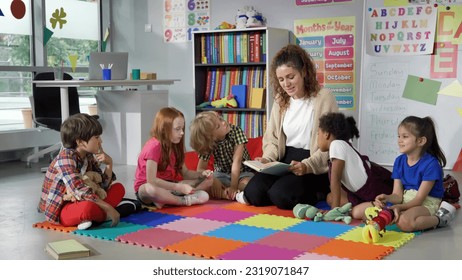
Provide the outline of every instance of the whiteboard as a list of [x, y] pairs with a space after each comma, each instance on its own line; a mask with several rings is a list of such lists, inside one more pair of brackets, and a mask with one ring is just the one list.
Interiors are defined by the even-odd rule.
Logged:
[[[445, 154], [447, 161], [445, 169], [452, 169], [453, 166], [462, 147], [462, 118], [456, 110], [462, 108], [462, 98], [444, 95], [438, 95], [436, 105], [427, 104], [402, 97], [408, 75], [412, 75], [424, 78], [430, 78], [431, 56], [426, 55], [416, 56], [395, 56], [389, 57], [369, 56], [364, 50], [362, 56], [361, 78], [359, 102], [359, 120], [360, 136], [358, 143], [360, 152], [368, 156], [371, 160], [384, 165], [393, 165], [395, 159], [399, 154], [397, 143], [397, 129], [399, 124], [406, 116], [413, 115], [421, 117], [431, 116], [435, 123], [439, 144]], [[459, 44], [457, 64], [457, 80], [462, 82], [462, 46]], [[383, 0], [367, 0], [365, 10], [369, 7], [383, 7]], [[431, 79], [442, 82], [441, 89], [452, 83], [456, 79]], [[367, 36], [365, 23], [363, 37]]]

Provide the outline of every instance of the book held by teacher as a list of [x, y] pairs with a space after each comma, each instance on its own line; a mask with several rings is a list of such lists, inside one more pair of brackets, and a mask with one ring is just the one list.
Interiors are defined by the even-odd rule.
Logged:
[[275, 162], [263, 163], [257, 160], [246, 160], [248, 161], [244, 161], [244, 166], [245, 165], [259, 172], [272, 175], [278, 175], [278, 176], [286, 174], [290, 172], [289, 170], [290, 164], [279, 162]]
[[86, 257], [90, 256], [90, 249], [86, 247], [76, 240], [74, 239], [70, 239], [66, 240], [59, 241], [47, 243], [45, 250], [54, 258], [58, 260], [67, 259], [72, 259], [77, 258]]

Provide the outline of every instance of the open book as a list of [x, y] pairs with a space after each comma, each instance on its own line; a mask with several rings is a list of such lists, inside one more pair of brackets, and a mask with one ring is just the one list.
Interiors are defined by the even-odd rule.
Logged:
[[246, 160], [248, 161], [244, 161], [244, 165], [245, 165], [259, 172], [272, 175], [279, 175], [277, 176], [283, 175], [289, 173], [289, 170], [290, 164], [280, 162], [276, 162], [262, 163], [260, 161], [256, 160]]
[[47, 243], [45, 250], [54, 258], [58, 260], [65, 259], [70, 259], [90, 256], [90, 250], [75, 239], [70, 239], [66, 240], [59, 241]]

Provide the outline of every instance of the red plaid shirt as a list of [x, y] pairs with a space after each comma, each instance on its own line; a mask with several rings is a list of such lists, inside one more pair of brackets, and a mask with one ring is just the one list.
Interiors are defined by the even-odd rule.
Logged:
[[[73, 195], [78, 201], [85, 200], [95, 201], [98, 197], [92, 191], [83, 181], [81, 171], [84, 164], [85, 160], [80, 158], [78, 152], [74, 149], [63, 149], [55, 158], [49, 166], [44, 179], [40, 200], [38, 207], [38, 212], [44, 212], [47, 221], [58, 224], [59, 220], [60, 212], [64, 204], [69, 202], [62, 199], [67, 192]], [[102, 187], [106, 189], [109, 185], [110, 181], [115, 180], [114, 172], [111, 179], [101, 171], [98, 163], [92, 154], [87, 154], [87, 159], [88, 165], [85, 171], [95, 171], [101, 174], [103, 179]]]

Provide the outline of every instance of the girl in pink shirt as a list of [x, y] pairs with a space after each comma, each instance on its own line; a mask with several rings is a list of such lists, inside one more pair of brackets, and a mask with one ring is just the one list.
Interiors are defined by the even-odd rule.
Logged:
[[134, 189], [138, 200], [144, 204], [151, 205], [161, 208], [166, 204], [188, 206], [196, 204], [202, 204], [208, 201], [210, 195], [205, 191], [211, 187], [213, 180], [212, 171], [208, 170], [201, 172], [188, 170], [184, 162], [185, 155], [184, 134], [185, 121], [184, 116], [179, 110], [171, 107], [164, 107], [156, 115], [150, 133], [152, 137], [147, 141], [139, 155], [135, 177]]

